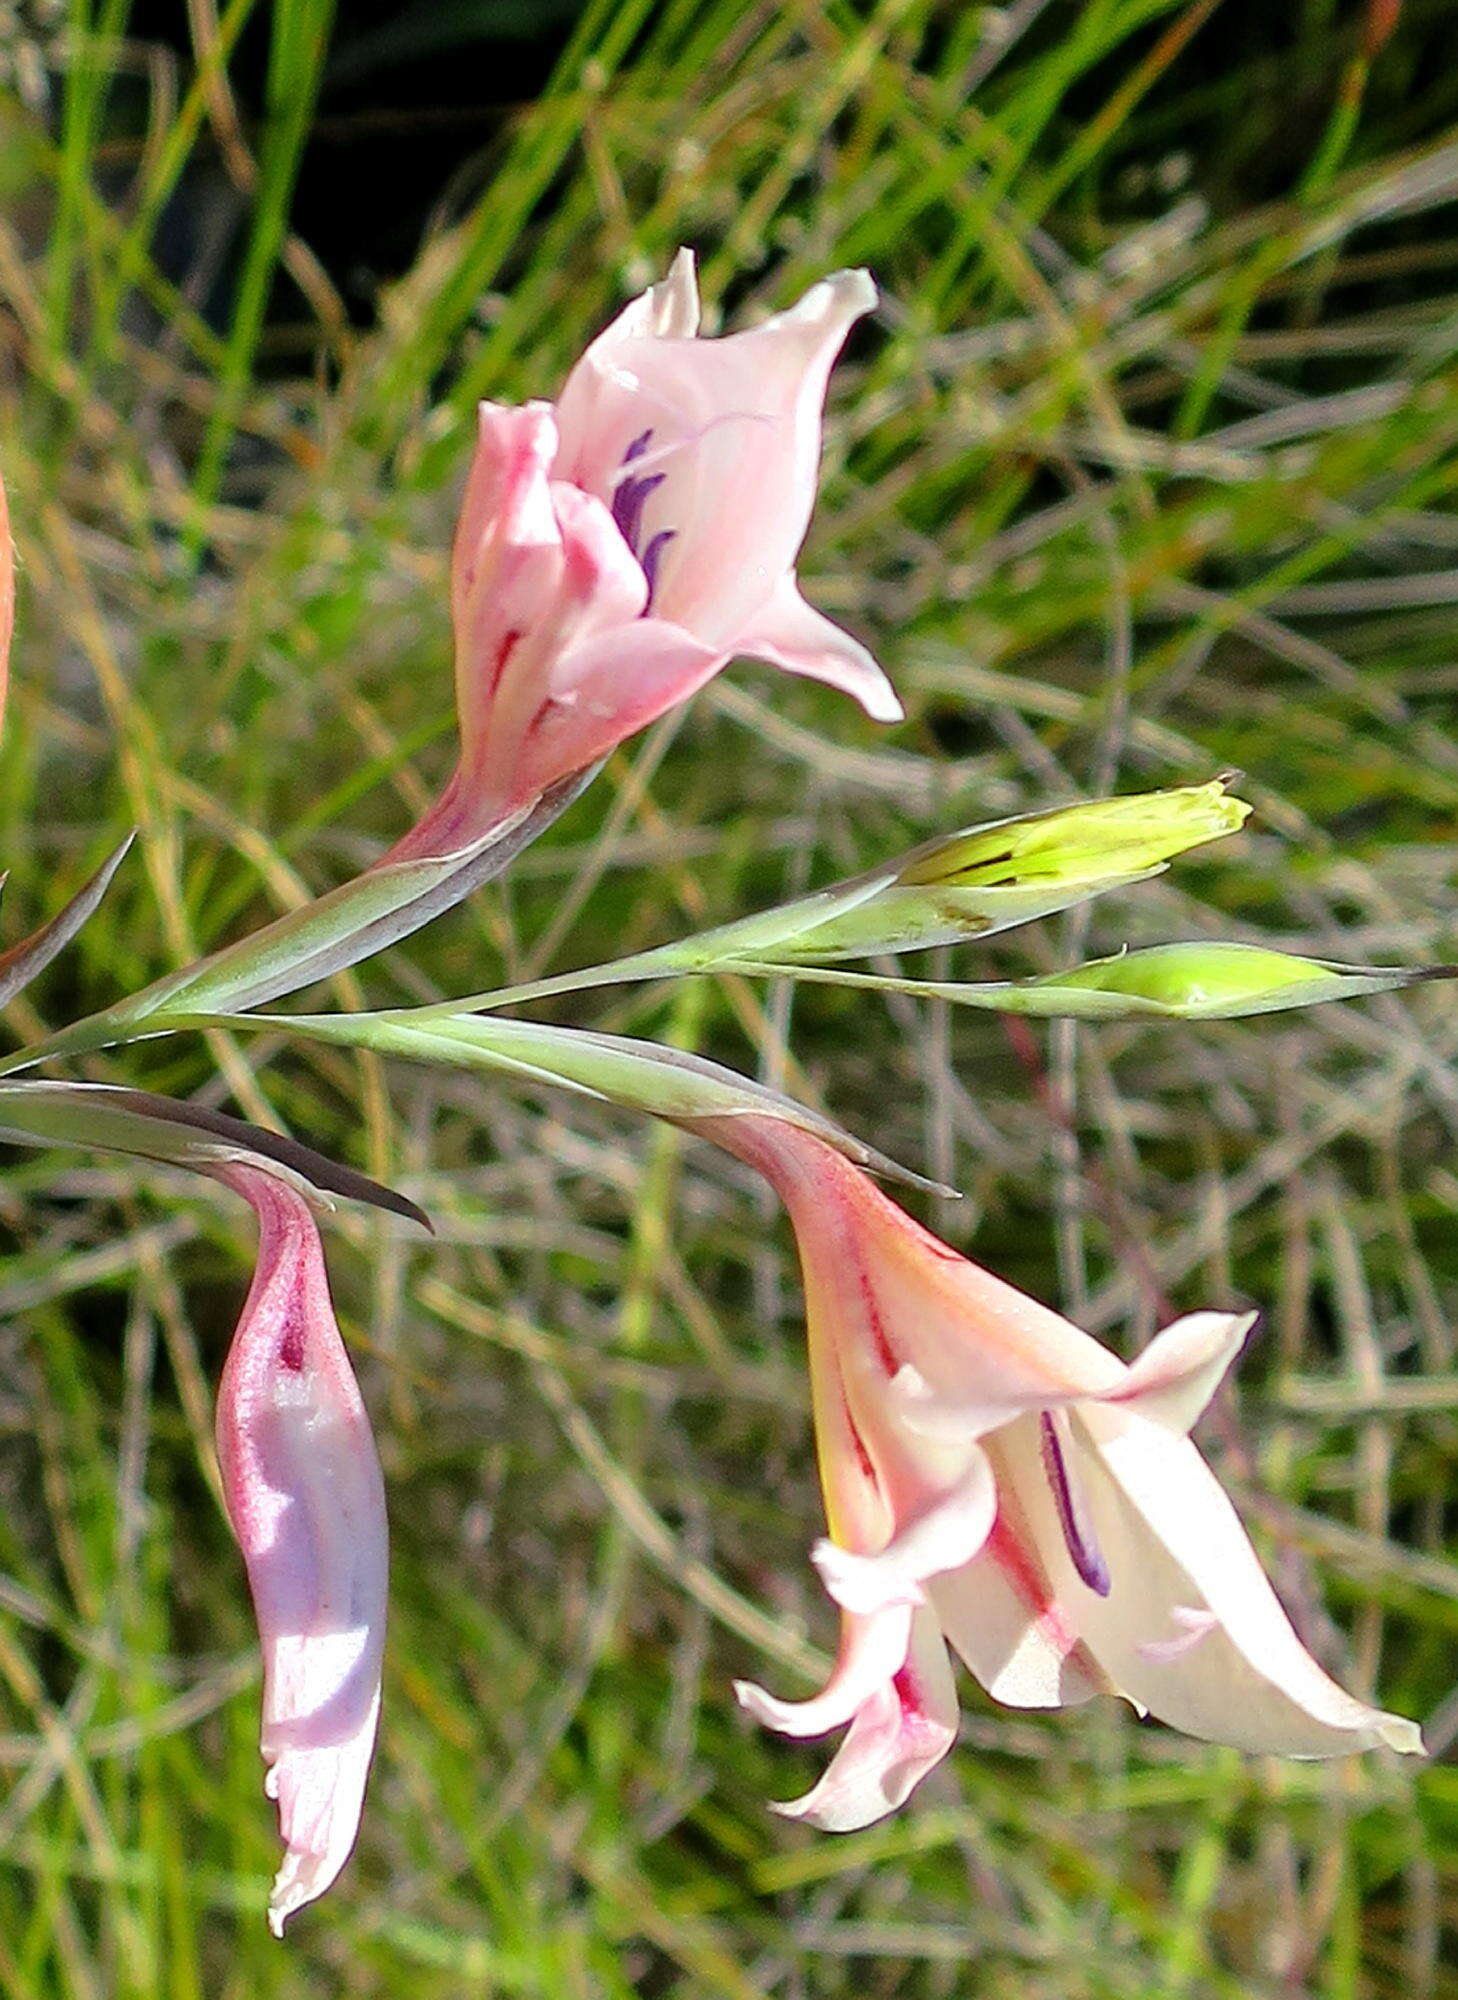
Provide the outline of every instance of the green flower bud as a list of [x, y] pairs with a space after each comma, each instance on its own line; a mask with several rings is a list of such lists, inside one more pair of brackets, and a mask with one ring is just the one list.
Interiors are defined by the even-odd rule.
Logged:
[[1229, 942], [1193, 942], [1155, 946], [1088, 963], [1068, 971], [1006, 985], [995, 1004], [1006, 1011], [1101, 1018], [1153, 1015], [1190, 1019], [1236, 1018], [1397, 989], [1425, 980], [1453, 976], [1453, 968], [1364, 968], [1296, 956], [1253, 945]]
[[878, 871], [675, 947], [706, 965], [736, 960], [799, 964], [907, 951], [993, 934], [1069, 907], [1107, 890], [1136, 883], [1162, 871], [1172, 856], [1240, 829], [1251, 808], [1227, 794], [1222, 778], [1203, 785], [1086, 802], [979, 826], [927, 842]]

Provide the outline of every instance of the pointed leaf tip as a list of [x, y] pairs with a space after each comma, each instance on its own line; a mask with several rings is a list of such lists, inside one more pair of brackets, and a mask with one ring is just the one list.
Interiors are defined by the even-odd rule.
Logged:
[[89, 880], [54, 917], [27, 938], [0, 955], [0, 1006], [4, 1006], [45, 969], [78, 934], [99, 906], [113, 878], [136, 837], [133, 830], [126, 837]]
[[26, 1079], [0, 1079], [0, 1140], [23, 1145], [57, 1145], [119, 1153], [215, 1175], [231, 1167], [260, 1163], [310, 1190], [372, 1205], [432, 1230], [428, 1216], [409, 1198], [291, 1138], [204, 1106], [114, 1084]]

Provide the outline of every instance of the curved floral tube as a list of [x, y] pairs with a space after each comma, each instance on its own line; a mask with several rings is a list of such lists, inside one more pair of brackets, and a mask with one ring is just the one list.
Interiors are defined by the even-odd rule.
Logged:
[[838, 1753], [812, 1792], [777, 1810], [838, 1831], [868, 1824], [896, 1807], [955, 1740], [956, 1702], [943, 1638], [996, 1699], [1017, 1707], [1060, 1707], [1109, 1691], [1193, 1736], [1255, 1752], [1319, 1758], [1381, 1745], [1420, 1752], [1418, 1728], [1344, 1693], [1300, 1644], [1225, 1493], [1188, 1437], [1255, 1318], [1205, 1311], [1175, 1322], [1129, 1366], [1066, 1320], [967, 1261], [914, 1222], [853, 1165], [811, 1133], [779, 1120], [748, 1116], [699, 1128], [766, 1174], [790, 1209], [804, 1271], [815, 1426], [830, 1532], [812, 1557], [842, 1616], [842, 1644], [828, 1686], [808, 1702], [788, 1703], [741, 1684], [740, 1701], [768, 1727], [807, 1737], [850, 1725]]
[[288, 1916], [332, 1885], [355, 1843], [379, 1716], [387, 1582], [387, 1532], [382, 1478], [367, 1416], [333, 1315], [320, 1238], [307, 1202], [291, 1184], [252, 1164], [228, 1163], [216, 1174], [254, 1206], [260, 1233], [257, 1269], [224, 1368], [217, 1405], [217, 1446], [227, 1509], [244, 1557], [263, 1650], [264, 1682], [261, 1745], [267, 1794], [276, 1800], [286, 1853], [268, 1903], [270, 1928], [280, 1937]]
[[800, 598], [793, 567], [812, 513], [819, 468], [822, 413], [829, 371], [851, 325], [875, 303], [875, 288], [865, 271], [840, 271], [813, 287], [795, 307], [742, 334], [701, 340], [693, 258], [681, 250], [667, 279], [631, 303], [577, 361], [556, 404], [480, 405], [479, 435], [454, 547], [452, 593], [461, 761], [445, 795], [393, 852], [391, 859], [455, 850], [691, 695], [738, 653], [842, 687], [879, 720], [898, 720], [901, 706], [871, 654]]

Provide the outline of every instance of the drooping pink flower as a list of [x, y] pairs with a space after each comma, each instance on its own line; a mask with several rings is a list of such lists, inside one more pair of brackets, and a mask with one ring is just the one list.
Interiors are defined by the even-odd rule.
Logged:
[[217, 1446], [227, 1510], [243, 1554], [260, 1633], [264, 1667], [261, 1747], [266, 1766], [265, 1792], [277, 1801], [286, 1854], [269, 1898], [269, 1925], [279, 1937], [289, 1916], [332, 1885], [356, 1840], [379, 1714], [387, 1582], [387, 1534], [383, 1486], [369, 1422], [335, 1321], [319, 1235], [307, 1202], [290, 1182], [253, 1164], [229, 1163], [216, 1173], [252, 1204], [261, 1234], [256, 1272], [223, 1371], [217, 1406]]
[[1307, 1653], [1282, 1609], [1227, 1497], [1187, 1435], [1237, 1352], [1254, 1315], [1199, 1312], [1170, 1326], [1129, 1366], [1054, 1312], [983, 1271], [920, 1227], [825, 1141], [787, 1122], [751, 1116], [702, 1123], [700, 1130], [765, 1173], [785, 1201], [795, 1227], [805, 1280], [814, 1416], [830, 1533], [812, 1557], [843, 1618], [840, 1652], [826, 1688], [808, 1701], [783, 1702], [746, 1683], [737, 1692], [752, 1715], [783, 1733], [811, 1738], [850, 1725], [836, 1756], [808, 1796], [776, 1809], [835, 1831], [866, 1825], [898, 1806], [956, 1738], [957, 1704], [945, 1640], [995, 1699], [1020, 1708], [1064, 1707], [1108, 1691], [1191, 1735], [1248, 1750], [1317, 1758], [1384, 1744], [1420, 1751], [1417, 1727], [1347, 1695]]
[[680, 251], [668, 278], [631, 303], [577, 361], [556, 404], [480, 405], [478, 441], [454, 547], [452, 598], [461, 760], [445, 797], [396, 849], [393, 858], [458, 848], [684, 700], [738, 653], [840, 686], [880, 720], [897, 720], [901, 706], [869, 652], [801, 599], [793, 568], [814, 507], [827, 376], [849, 328], [876, 301], [865, 271], [840, 271], [813, 287], [795, 307], [748, 331], [715, 340], [698, 338], [699, 306], [691, 253]]

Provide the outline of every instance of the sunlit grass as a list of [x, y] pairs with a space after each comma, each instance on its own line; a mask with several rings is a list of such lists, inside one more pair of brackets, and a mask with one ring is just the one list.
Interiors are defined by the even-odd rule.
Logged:
[[[868, 263], [886, 302], [835, 378], [825, 497], [802, 568], [808, 595], [875, 645], [910, 710], [892, 735], [823, 691], [744, 667], [629, 749], [501, 887], [320, 999], [424, 1000], [615, 957], [837, 878], [940, 830], [1089, 793], [1241, 773], [1251, 828], [1092, 912], [934, 961], [938, 976], [1003, 978], [1166, 937], [1256, 937], [1325, 958], [1399, 964], [1454, 956], [1456, 445], [1453, 80], [1424, 67], [1444, 9], [1414, 4], [1368, 75], [1358, 7], [1300, 9], [1285, 56], [1241, 69], [1215, 7], [1126, 0], [1034, 7], [619, 0], [588, 6], [548, 94], [511, 111], [368, 328], [352, 329], [291, 216], [332, 10], [318, 0], [225, 6], [199, 67], [176, 70], [125, 43], [126, 0], [110, 0], [63, 28], [53, 112], [0, 103], [0, 445], [24, 571], [18, 651], [0, 774], [6, 925], [18, 936], [135, 825], [143, 841], [79, 945], [7, 1017], [28, 1038], [333, 883], [402, 832], [450, 764], [446, 550], [475, 398], [551, 394], [583, 340], [685, 240], [700, 247], [706, 295], [736, 321], [784, 303], [837, 263]], [[576, 1105], [306, 1048], [146, 1044], [89, 1069], [234, 1104], [394, 1178], [432, 1211], [439, 1240], [342, 1211], [328, 1234], [337, 1295], [381, 1437], [395, 1544], [385, 1726], [358, 1857], [281, 1952], [261, 1917], [275, 1845], [256, 1747], [257, 1693], [243, 1575], [214, 1495], [209, 1400], [251, 1249], [227, 1198], [113, 1164], [31, 1155], [5, 1169], [0, 1318], [0, 1991], [18, 1996], [444, 1995], [1329, 1996], [1453, 1994], [1458, 1790], [1445, 1768], [1243, 1762], [1097, 1708], [1054, 1720], [997, 1711], [968, 1686], [964, 1745], [897, 1819], [849, 1839], [810, 1838], [764, 1810], [808, 1781], [822, 1753], [760, 1736], [732, 1708], [737, 1672], [801, 1692], [833, 1630], [805, 1556], [818, 1522], [790, 1243], [758, 1183], [701, 1147]], [[723, 984], [562, 1002], [560, 1017], [666, 1035], [789, 1086], [967, 1196], [928, 1215], [953, 1240], [1126, 1347], [1175, 1307], [1255, 1301], [1268, 1315], [1240, 1395], [1205, 1431], [1314, 1650], [1353, 1687], [1458, 1734], [1454, 1335], [1458, 1027], [1445, 989], [1246, 1024], [1005, 1029], [904, 998]], [[270, 117], [227, 154], [245, 214], [222, 315], [156, 247], [167, 203], [206, 204], [238, 36], [266, 37]], [[1303, 165], [1281, 180], [1261, 157], [1288, 100], [1311, 129]]]

